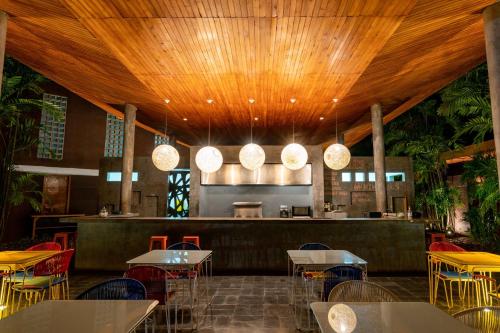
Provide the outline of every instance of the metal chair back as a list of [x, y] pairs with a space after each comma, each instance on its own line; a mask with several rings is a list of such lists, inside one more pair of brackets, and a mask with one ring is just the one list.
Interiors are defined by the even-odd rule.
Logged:
[[141, 282], [144, 286], [146, 290], [146, 299], [154, 299], [159, 301], [161, 305], [165, 304], [166, 300], [168, 297], [168, 289], [167, 280], [169, 276], [168, 272], [160, 267], [152, 266], [136, 266], [129, 269], [124, 273], [124, 277], [134, 279]]
[[363, 272], [361, 268], [347, 265], [340, 265], [328, 269], [324, 271], [323, 291], [322, 293], [324, 302], [327, 299], [332, 289], [339, 284], [346, 281], [357, 280], [363, 280]]
[[332, 289], [327, 300], [330, 302], [396, 302], [400, 300], [396, 295], [387, 289], [375, 283], [364, 281], [347, 281], [339, 284]]
[[330, 250], [332, 249], [328, 246], [324, 244], [320, 243], [304, 243], [306, 244], [302, 244], [299, 248], [299, 250]]
[[78, 296], [76, 299], [83, 300], [142, 300], [146, 299], [146, 290], [143, 284], [137, 280], [129, 278], [117, 278], [99, 284], [92, 287]]
[[483, 306], [469, 309], [461, 311], [452, 315], [454, 317], [462, 322], [466, 325], [479, 331], [477, 332], [491, 333], [495, 333], [500, 332], [500, 306]]
[[26, 251], [61, 251], [62, 249], [60, 244], [56, 242], [44, 242], [32, 246], [25, 250]]
[[437, 252], [441, 251], [458, 252], [466, 252], [466, 250], [461, 247], [446, 241], [440, 241], [438, 242], [434, 242], [430, 245], [429, 250], [430, 251], [435, 251]]
[[74, 252], [73, 248], [65, 251], [62, 251], [54, 255], [49, 258], [43, 260], [36, 264], [33, 269], [33, 276], [54, 276], [63, 274], [67, 272]]

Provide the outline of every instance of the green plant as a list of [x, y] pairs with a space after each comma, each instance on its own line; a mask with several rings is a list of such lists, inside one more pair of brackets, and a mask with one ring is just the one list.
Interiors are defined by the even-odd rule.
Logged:
[[37, 143], [38, 134], [40, 129], [35, 120], [36, 116], [44, 109], [56, 117], [60, 116], [60, 111], [53, 105], [45, 102], [38, 97], [43, 93], [42, 85], [47, 79], [10, 58], [6, 58], [0, 101], [0, 152], [2, 157], [0, 163], [0, 240], [12, 208], [27, 201], [36, 212], [40, 209], [41, 194], [37, 189], [38, 186], [32, 175], [15, 172], [14, 167], [14, 159], [16, 154], [22, 151], [30, 151]]
[[465, 164], [464, 169], [463, 180], [467, 182], [468, 186], [469, 200], [470, 209], [466, 216], [466, 220], [471, 224], [471, 232], [474, 238], [478, 240], [483, 246], [497, 249], [500, 248], [500, 211], [499, 207], [500, 199], [500, 195], [495, 157], [487, 155], [477, 155], [472, 161]]

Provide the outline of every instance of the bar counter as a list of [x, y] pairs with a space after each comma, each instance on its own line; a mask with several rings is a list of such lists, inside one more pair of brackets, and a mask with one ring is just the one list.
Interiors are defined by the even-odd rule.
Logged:
[[62, 222], [77, 223], [78, 229], [76, 256], [76, 268], [90, 270], [122, 270], [126, 268], [126, 261], [148, 251], [149, 237], [153, 235], [168, 235], [170, 244], [181, 241], [183, 235], [199, 235], [202, 249], [213, 249], [213, 268], [215, 274], [279, 274], [287, 272], [287, 257], [286, 250], [297, 249], [302, 244], [308, 242], [320, 242], [328, 245], [333, 249], [342, 249], [347, 250], [368, 261], [368, 272], [422, 272], [426, 271], [425, 237], [424, 222], [417, 220], [353, 218], [342, 219], [254, 218], [206, 217], [175, 218], [139, 217], [117, 217], [111, 216], [106, 218], [94, 217], [83, 217], [65, 218]]

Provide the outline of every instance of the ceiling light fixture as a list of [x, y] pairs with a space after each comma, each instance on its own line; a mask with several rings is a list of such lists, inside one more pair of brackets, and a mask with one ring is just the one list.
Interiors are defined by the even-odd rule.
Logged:
[[[239, 153], [239, 158], [241, 165], [247, 169], [252, 171], [261, 168], [265, 161], [265, 153], [261, 146], [253, 143], [253, 122], [254, 118], [252, 118], [252, 107], [255, 102], [255, 100], [251, 98], [249, 101], [249, 107], [251, 124], [250, 129], [251, 138], [250, 143], [242, 147]], [[256, 116], [255, 120], [259, 119]]]
[[[211, 111], [209, 111], [208, 130], [208, 145], [200, 149], [197, 153], [195, 159], [196, 164], [199, 169], [203, 172], [208, 173], [212, 173], [220, 169], [223, 162], [223, 158], [221, 152], [216, 148], [210, 145], [211, 123]], [[208, 99], [207, 102], [210, 105], [214, 105], [214, 101], [212, 99]]]
[[[336, 143], [331, 145], [325, 150], [324, 155], [324, 160], [326, 165], [331, 169], [336, 170], [340, 170], [344, 168], [349, 164], [351, 157], [350, 151], [347, 147], [342, 144], [338, 143], [338, 113], [335, 109], [336, 133]], [[335, 103], [339, 100], [335, 98], [333, 101]]]
[[[294, 124], [295, 118], [292, 113], [292, 143], [284, 147], [281, 153], [281, 159], [284, 166], [288, 169], [293, 170], [297, 170], [301, 169], [306, 165], [308, 158], [308, 154], [306, 150], [302, 145], [295, 143], [295, 137]], [[296, 102], [296, 98], [291, 98], [290, 101], [293, 107]]]
[[[168, 119], [168, 109], [165, 112], [165, 129], [164, 134], [166, 138], [166, 144], [160, 144], [153, 150], [152, 155], [152, 162], [159, 170], [164, 171], [170, 171], [176, 168], [178, 164], [180, 159], [179, 154], [176, 148], [169, 144], [169, 136], [167, 135]], [[165, 103], [169, 104], [170, 100], [165, 98]]]

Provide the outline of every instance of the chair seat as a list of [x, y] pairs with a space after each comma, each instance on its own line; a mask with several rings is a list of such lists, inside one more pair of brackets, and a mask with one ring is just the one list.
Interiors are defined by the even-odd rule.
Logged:
[[65, 277], [57, 277], [52, 279], [48, 276], [38, 276], [36, 277], [27, 277], [24, 279], [24, 283], [22, 283], [22, 277], [18, 284], [13, 285], [13, 289], [17, 290], [34, 289], [46, 289], [51, 286], [59, 284], [65, 281]]
[[472, 274], [463, 272], [461, 273], [454, 271], [441, 271], [439, 274], [440, 277], [444, 279], [451, 280], [456, 280], [458, 281], [459, 279], [463, 281], [472, 281], [473, 279], [472, 280], [473, 275]]

